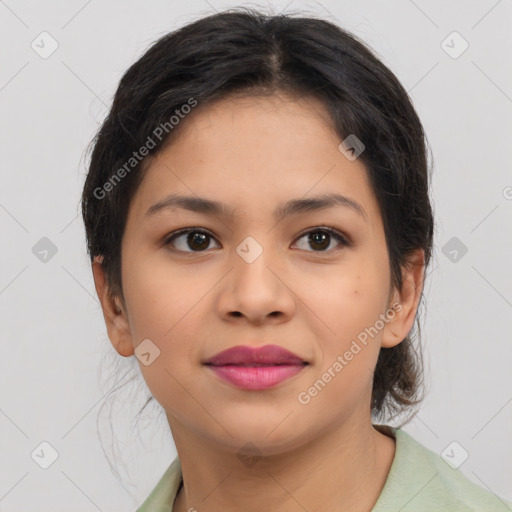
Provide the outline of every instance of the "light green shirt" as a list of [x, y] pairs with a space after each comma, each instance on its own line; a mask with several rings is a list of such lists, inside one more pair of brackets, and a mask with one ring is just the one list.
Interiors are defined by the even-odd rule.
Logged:
[[[459, 469], [453, 469], [441, 456], [426, 448], [407, 433], [397, 428], [387, 427], [387, 432], [395, 438], [396, 446], [394, 458], [383, 489], [371, 512], [501, 512], [512, 511], [512, 504], [470, 481]], [[178, 458], [175, 458], [156, 486], [137, 512], [172, 512], [173, 504], [182, 482], [181, 466]], [[382, 430], [382, 426], [377, 424], [376, 428]]]

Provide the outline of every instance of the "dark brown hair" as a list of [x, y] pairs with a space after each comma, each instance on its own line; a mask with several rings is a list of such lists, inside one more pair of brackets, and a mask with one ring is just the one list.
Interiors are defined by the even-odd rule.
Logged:
[[[283, 92], [318, 98], [327, 107], [334, 127], [342, 140], [353, 133], [365, 144], [365, 150], [359, 157], [364, 163], [383, 218], [393, 284], [401, 289], [403, 268], [414, 249], [424, 249], [426, 267], [431, 257], [434, 221], [429, 196], [429, 179], [426, 136], [408, 95], [395, 76], [364, 43], [348, 32], [326, 20], [288, 14], [270, 15], [248, 8], [236, 8], [202, 18], [160, 38], [124, 74], [116, 91], [111, 109], [93, 142], [90, 165], [82, 194], [82, 211], [90, 257], [101, 256], [110, 291], [124, 302], [121, 278], [121, 243], [130, 202], [144, 176], [145, 162], [171, 141], [176, 130], [170, 130], [158, 141], [154, 130], [166, 123], [193, 99], [201, 106], [233, 94]], [[395, 347], [381, 349], [374, 375], [372, 399], [372, 415], [401, 413], [420, 401], [418, 392], [422, 378], [421, 352], [415, 349], [411, 333]], [[146, 160], [126, 165], [140, 147], [150, 146]], [[116, 173], [123, 176], [111, 186], [104, 186]], [[150, 137], [155, 144], [147, 144]]]

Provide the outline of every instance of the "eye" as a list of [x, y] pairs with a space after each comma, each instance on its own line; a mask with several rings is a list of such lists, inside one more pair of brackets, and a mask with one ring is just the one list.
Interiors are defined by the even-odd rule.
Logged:
[[[190, 228], [177, 231], [165, 240], [164, 245], [168, 246], [169, 245], [178, 251], [185, 252], [200, 252], [204, 251], [208, 248], [210, 239], [214, 237], [208, 232], [202, 229], [195, 228], [191, 229]], [[187, 251], [186, 247], [194, 249], [191, 251]], [[176, 242], [181, 239], [181, 240], [177, 245]]]
[[[337, 240], [341, 246], [345, 247], [350, 245], [348, 239], [335, 229], [327, 227], [319, 227], [310, 230], [302, 234], [298, 241], [307, 235], [308, 237], [306, 243], [313, 247], [320, 249], [320, 250], [312, 252], [330, 252], [326, 250], [330, 246], [333, 239]], [[304, 247], [299, 247], [300, 249], [304, 249]]]
[[[164, 246], [171, 246], [173, 250], [184, 252], [202, 252], [208, 249], [210, 245], [210, 240], [215, 240], [213, 236], [208, 231], [198, 228], [187, 228], [175, 232], [168, 236], [164, 242]], [[333, 240], [338, 241], [338, 245], [343, 247], [350, 246], [348, 239], [335, 229], [327, 227], [319, 227], [309, 230], [301, 235], [298, 240], [308, 236], [306, 243], [317, 249], [311, 252], [327, 252]], [[299, 249], [308, 250], [304, 247], [299, 247]]]

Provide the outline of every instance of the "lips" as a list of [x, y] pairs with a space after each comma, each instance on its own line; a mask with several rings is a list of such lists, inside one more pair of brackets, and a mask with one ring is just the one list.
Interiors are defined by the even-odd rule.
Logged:
[[260, 347], [252, 347], [245, 345], [239, 345], [226, 350], [219, 353], [207, 360], [204, 364], [215, 366], [237, 365], [238, 366], [260, 366], [283, 365], [297, 365], [308, 364], [297, 355], [283, 348], [276, 345], [267, 345]]
[[223, 381], [243, 390], [262, 390], [273, 387], [301, 372], [309, 363], [303, 360], [295, 354], [276, 345], [268, 345], [256, 348], [248, 346], [237, 346], [219, 353], [203, 363], [218, 377]]

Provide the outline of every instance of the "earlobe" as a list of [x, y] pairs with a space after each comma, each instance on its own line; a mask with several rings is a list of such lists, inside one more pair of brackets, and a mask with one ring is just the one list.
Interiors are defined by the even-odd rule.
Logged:
[[117, 352], [124, 357], [128, 357], [134, 354], [134, 345], [132, 339], [127, 316], [118, 298], [111, 295], [106, 279], [101, 257], [96, 256], [92, 263], [92, 270], [96, 290], [102, 309], [109, 339]]
[[425, 256], [423, 249], [417, 249], [408, 259], [407, 263], [402, 269], [402, 290], [395, 289], [388, 307], [393, 310], [394, 314], [386, 324], [384, 328], [381, 342], [381, 346], [385, 348], [390, 348], [400, 343], [409, 333], [412, 329], [421, 297], [424, 282]]

